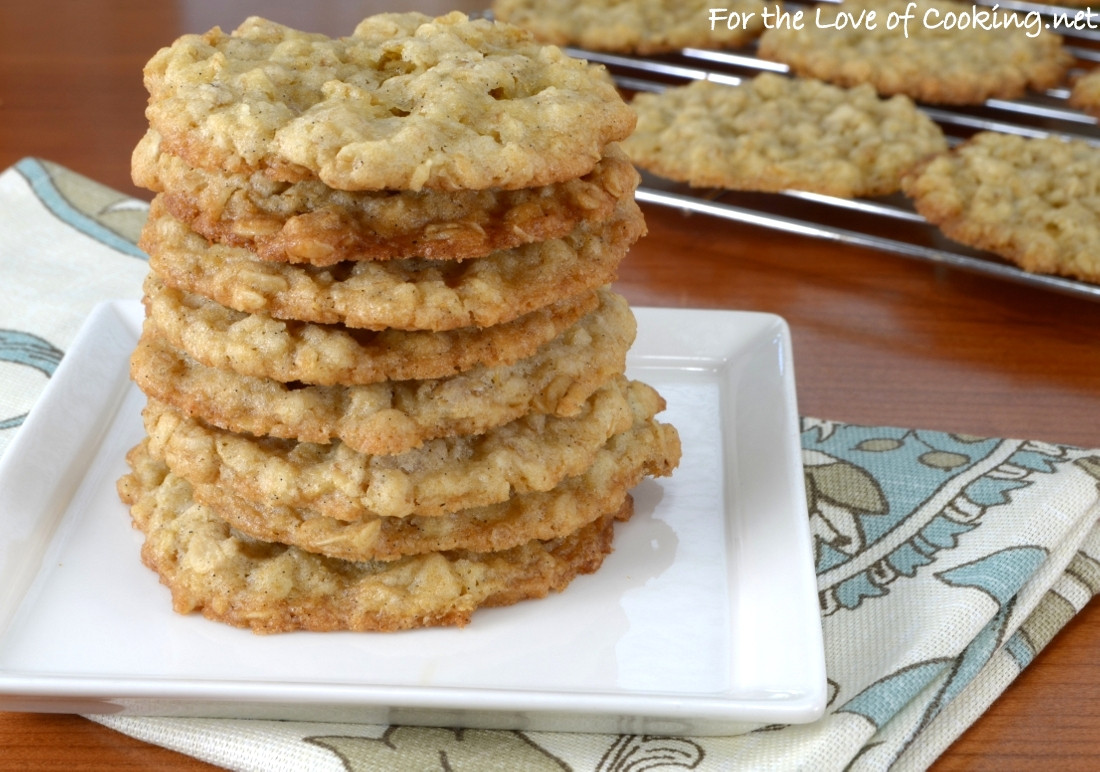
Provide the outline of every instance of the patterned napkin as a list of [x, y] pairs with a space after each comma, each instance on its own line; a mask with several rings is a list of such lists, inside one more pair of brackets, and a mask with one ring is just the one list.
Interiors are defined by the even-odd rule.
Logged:
[[[830, 698], [825, 718], [805, 726], [770, 726], [736, 737], [678, 738], [368, 726], [298, 722], [89, 716], [108, 727], [222, 766], [242, 770], [571, 770], [591, 772], [757, 769], [857, 770], [924, 769], [985, 710], [1055, 634], [1100, 590], [1100, 450], [890, 427], [867, 427], [804, 417], [802, 424], [803, 456], [815, 545]], [[147, 266], [135, 243], [147, 206], [53, 164], [28, 158], [0, 175], [0, 281], [5, 301], [0, 307], [0, 454], [7, 445], [90, 309], [104, 298], [139, 298]]]

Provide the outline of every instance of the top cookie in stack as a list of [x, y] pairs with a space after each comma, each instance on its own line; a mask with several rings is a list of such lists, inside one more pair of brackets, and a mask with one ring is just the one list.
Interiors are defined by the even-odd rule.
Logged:
[[610, 548], [613, 521], [630, 516], [629, 490], [645, 476], [670, 474], [681, 454], [676, 431], [654, 418], [665, 406], [656, 391], [623, 375], [635, 324], [625, 300], [608, 288], [626, 251], [646, 230], [633, 194], [639, 178], [617, 143], [629, 135], [636, 120], [602, 70], [535, 43], [516, 27], [453, 14], [435, 19], [413, 13], [368, 17], [349, 38], [331, 39], [252, 17], [233, 32], [184, 36], [154, 56], [145, 69], [150, 128], [132, 157], [134, 180], [157, 193], [140, 243], [150, 256], [144, 331], [132, 360], [132, 376], [147, 396], [145, 439], [127, 457], [133, 470], [119, 482], [120, 494], [146, 537], [142, 558], [172, 590], [174, 607], [256, 630], [386, 630], [467, 622], [475, 609], [544, 595], [597, 568]]

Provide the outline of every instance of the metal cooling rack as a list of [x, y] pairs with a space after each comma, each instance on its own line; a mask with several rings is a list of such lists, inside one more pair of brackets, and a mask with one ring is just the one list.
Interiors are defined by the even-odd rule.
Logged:
[[[640, 201], [747, 224], [873, 249], [1099, 302], [1100, 286], [1062, 277], [1028, 273], [990, 253], [968, 248], [946, 238], [936, 227], [926, 222], [902, 194], [872, 199], [844, 199], [804, 192], [755, 193], [693, 188], [645, 173], [635, 197]], [[1057, 135], [1085, 140], [1100, 146], [1100, 131], [1096, 119], [1068, 107], [1069, 88], [1062, 87], [1015, 100], [988, 100], [984, 105], [972, 107], [921, 106], [943, 129], [952, 145], [979, 131], [989, 130], [1035, 136]], [[702, 78], [735, 84], [762, 71], [787, 73], [786, 65], [757, 58], [754, 45], [740, 50], [722, 51], [686, 49], [675, 55], [645, 58], [571, 49], [570, 54], [606, 65], [620, 87], [628, 91], [654, 91]], [[1085, 67], [1100, 61], [1100, 29], [1062, 32], [1069, 49]], [[1055, 13], [1066, 13], [1071, 20], [1080, 9], [1003, 0], [997, 4], [1003, 9], [1040, 13], [1046, 23]], [[792, 2], [784, 4], [787, 11], [800, 7]], [[1100, 26], [1100, 12], [1093, 21]]]

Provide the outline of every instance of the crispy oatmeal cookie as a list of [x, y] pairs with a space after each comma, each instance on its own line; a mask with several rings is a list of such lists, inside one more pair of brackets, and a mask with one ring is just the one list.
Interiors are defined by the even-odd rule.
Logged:
[[342, 190], [524, 188], [556, 183], [589, 173], [608, 144], [623, 139], [634, 127], [634, 117], [603, 68], [565, 55], [559, 48], [537, 44], [519, 27], [453, 13], [434, 19], [419, 13], [382, 14], [362, 20], [352, 35], [338, 39], [302, 32], [253, 16], [228, 35], [216, 27], [203, 35], [185, 35], [153, 56], [144, 69], [144, 82], [150, 96], [145, 116], [161, 135], [165, 150], [195, 166], [232, 172], [263, 171], [276, 180], [293, 181], [314, 178]]
[[[890, 13], [905, 15], [908, 0], [844, 0], [843, 4], [821, 3], [807, 11], [807, 22], [802, 29], [779, 27], [765, 31], [759, 39], [759, 56], [788, 64], [792, 72], [846, 86], [869, 83], [882, 95], [905, 94], [920, 102], [950, 104], [979, 104], [990, 98], [1013, 99], [1031, 90], [1042, 90], [1061, 84], [1073, 60], [1060, 35], [1044, 28], [1034, 35], [1036, 25], [1042, 26], [1041, 18], [1024, 15], [1013, 17], [1026, 26], [1006, 26], [1002, 18], [1014, 12], [1002, 8], [992, 9], [1002, 24], [997, 28], [947, 26], [944, 21], [975, 12], [975, 6], [947, 0], [920, 0], [915, 9], [916, 17], [909, 22], [907, 36], [900, 28], [886, 29]], [[839, 12], [857, 16], [862, 12], [876, 13], [876, 27], [833, 29]]]
[[256, 540], [235, 531], [206, 507], [194, 501], [190, 485], [157, 464], [141, 464], [118, 482], [120, 497], [129, 506], [133, 523], [145, 535], [141, 559], [171, 591], [174, 611], [181, 614], [199, 612], [208, 618], [263, 633], [309, 630], [394, 631], [419, 627], [467, 624], [476, 608], [507, 605], [562, 590], [579, 574], [595, 572], [611, 549], [614, 521], [630, 519], [632, 501], [563, 538], [534, 541], [500, 552], [439, 551], [388, 562], [373, 561], [351, 562], [310, 553], [297, 548]]
[[1096, 117], [1100, 117], [1100, 68], [1094, 68], [1082, 74], [1073, 81], [1068, 102], [1070, 106]]
[[481, 433], [530, 413], [575, 416], [593, 391], [624, 372], [627, 352], [635, 338], [636, 322], [625, 300], [619, 295], [605, 292], [602, 305], [527, 358], [510, 365], [477, 368], [443, 379], [391, 381], [355, 386], [293, 386], [269, 379], [241, 375], [231, 370], [208, 367], [168, 345], [148, 319], [131, 359], [131, 376], [143, 392], [191, 416], [227, 430], [324, 444], [337, 439], [361, 453], [388, 455], [404, 452], [434, 438]]
[[911, 172], [904, 180], [904, 192], [912, 198], [917, 211], [951, 238], [969, 246], [991, 251], [1031, 272], [1057, 274], [1100, 283], [1100, 150], [1082, 140], [1066, 140], [1056, 137], [1034, 138], [984, 131], [945, 154], [935, 157]]
[[483, 328], [470, 327], [442, 332], [393, 330], [367, 331], [336, 325], [324, 325], [276, 319], [265, 313], [247, 314], [229, 309], [200, 296], [165, 286], [152, 271], [144, 282], [146, 315], [154, 320], [167, 342], [208, 366], [231, 369], [245, 375], [270, 378], [285, 383], [300, 382], [317, 385], [354, 385], [390, 380], [442, 378], [477, 367], [511, 364], [530, 356], [599, 305], [603, 289], [562, 300], [504, 324]]
[[[396, 560], [404, 556], [456, 549], [484, 552], [508, 549], [535, 539], [561, 538], [623, 505], [629, 491], [645, 477], [669, 475], [679, 459], [680, 447], [674, 428], [649, 420], [613, 437], [596, 454], [591, 465], [579, 475], [567, 478], [549, 491], [519, 494], [501, 503], [461, 511], [440, 517], [373, 518], [349, 522], [311, 514], [305, 510], [279, 504], [262, 505], [230, 493], [217, 485], [192, 483], [194, 498], [238, 530], [260, 540], [292, 545], [311, 552], [347, 560]], [[146, 442], [143, 459], [132, 457], [130, 463], [164, 463], [148, 453]]]
[[314, 179], [281, 183], [260, 172], [234, 174], [191, 167], [184, 160], [161, 151], [159, 137], [151, 128], [132, 154], [134, 183], [157, 193], [168, 210], [209, 241], [252, 250], [258, 259], [325, 266], [351, 260], [384, 260], [419, 257], [435, 260], [464, 259], [564, 236], [580, 224], [608, 219], [622, 200], [631, 196], [638, 183], [638, 174], [617, 143], [605, 148], [603, 157], [589, 174], [547, 186], [514, 190], [491, 189], [451, 191], [338, 191]]
[[462, 509], [498, 503], [518, 493], [551, 489], [566, 477], [581, 474], [608, 438], [652, 417], [665, 406], [658, 393], [644, 384], [619, 378], [594, 393], [580, 413], [572, 418], [531, 414], [483, 434], [434, 440], [406, 453], [386, 456], [361, 455], [340, 443], [324, 445], [229, 433], [189, 418], [151, 398], [142, 414], [153, 454], [164, 459], [173, 472], [196, 484], [212, 484], [260, 504], [274, 502], [347, 521], [372, 517], [439, 516]]
[[948, 148], [942, 130], [904, 95], [882, 100], [868, 85], [845, 89], [816, 80], [763, 73], [734, 87], [703, 80], [657, 93], [639, 94], [632, 102], [639, 116], [638, 130], [623, 145], [637, 164], [657, 174], [696, 186], [765, 191], [804, 190], [844, 197], [883, 195], [898, 190], [902, 173], [925, 156]]
[[740, 47], [754, 40], [765, 29], [762, 12], [766, 4], [761, 0], [736, 0], [722, 4], [732, 22], [722, 21], [712, 26], [709, 21], [709, 9], [714, 5], [708, 0], [591, 0], [581, 3], [564, 0], [493, 0], [492, 9], [496, 18], [529, 29], [538, 41], [556, 45], [573, 45], [592, 50], [648, 55], [673, 52], [687, 47], [702, 48]]
[[275, 318], [376, 330], [452, 330], [464, 327], [487, 327], [505, 323], [566, 297], [575, 296], [615, 281], [621, 260], [645, 230], [643, 214], [632, 198], [622, 200], [611, 217], [602, 223], [584, 223], [568, 236], [522, 246], [463, 261], [414, 259], [352, 262], [320, 267], [260, 261], [247, 249], [211, 244], [166, 212], [159, 198], [154, 199], [139, 245], [150, 255], [150, 267], [165, 284], [186, 292], [199, 294], [227, 308], [246, 313], [265, 313]]

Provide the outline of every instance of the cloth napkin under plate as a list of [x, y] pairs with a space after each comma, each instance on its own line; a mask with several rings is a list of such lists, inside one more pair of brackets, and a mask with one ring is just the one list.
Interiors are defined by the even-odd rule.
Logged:
[[[829, 692], [826, 716], [813, 724], [769, 727], [734, 737], [668, 737], [475, 730], [276, 721], [110, 716], [88, 717], [116, 730], [230, 769], [251, 770], [543, 770], [622, 772], [689, 769], [864, 770], [926, 768], [987, 708], [1044, 646], [1100, 589], [1100, 451], [1022, 440], [977, 437], [883, 426], [861, 426], [803, 417], [802, 444], [825, 642]], [[147, 206], [49, 162], [28, 158], [0, 174], [0, 392], [0, 454], [4, 451], [90, 310], [103, 299], [139, 297], [148, 265], [135, 244]]]

